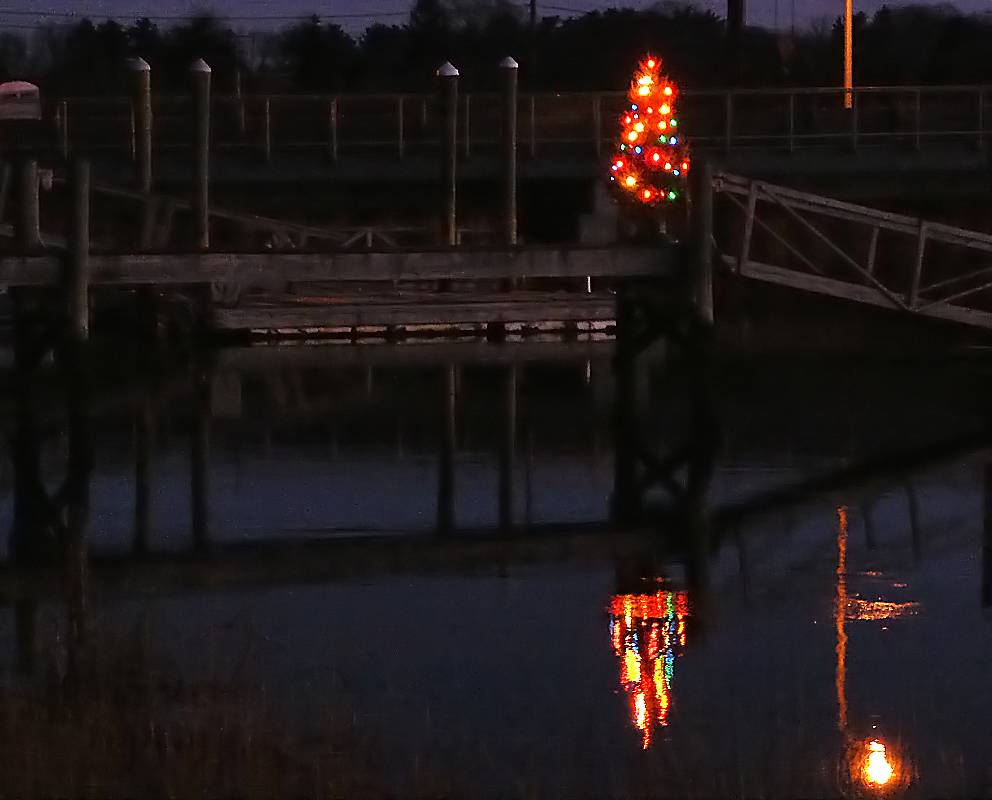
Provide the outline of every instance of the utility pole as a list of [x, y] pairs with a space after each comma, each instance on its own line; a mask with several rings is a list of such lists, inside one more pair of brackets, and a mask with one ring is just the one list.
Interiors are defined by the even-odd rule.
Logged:
[[745, 0], [727, 0], [727, 18], [728, 32], [732, 38], [738, 37], [746, 24], [746, 4]]
[[529, 51], [530, 61], [530, 75], [536, 75], [537, 51], [537, 0], [530, 0], [529, 7], [530, 53]]

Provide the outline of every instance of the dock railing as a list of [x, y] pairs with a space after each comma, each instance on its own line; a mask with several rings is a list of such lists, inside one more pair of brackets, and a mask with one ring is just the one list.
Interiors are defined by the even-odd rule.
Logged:
[[[983, 85], [945, 86], [862, 86], [853, 90], [853, 109], [843, 108], [844, 88], [828, 87], [686, 90], [683, 94], [683, 129], [696, 146], [712, 151], [767, 150], [788, 153], [824, 147], [841, 147], [853, 152], [882, 145], [913, 151], [936, 145], [984, 150], [990, 131], [986, 105], [992, 87]], [[218, 153], [247, 153], [262, 160], [302, 153], [321, 156], [330, 161], [363, 156], [402, 159], [437, 153], [440, 146], [439, 108], [434, 94], [389, 94], [283, 95], [213, 95], [211, 149]], [[627, 103], [623, 92], [544, 92], [520, 94], [517, 118], [521, 157], [537, 159], [552, 153], [593, 158], [604, 154], [613, 143], [616, 119]], [[42, 145], [66, 158], [71, 154], [136, 156], [135, 108], [129, 98], [57, 98], [45, 102]], [[497, 93], [461, 93], [459, 100], [459, 156], [466, 159], [498, 151], [500, 106]], [[153, 98], [154, 148], [159, 153], [189, 150], [192, 108], [189, 95], [157, 95]], [[14, 149], [30, 143], [12, 142]]]

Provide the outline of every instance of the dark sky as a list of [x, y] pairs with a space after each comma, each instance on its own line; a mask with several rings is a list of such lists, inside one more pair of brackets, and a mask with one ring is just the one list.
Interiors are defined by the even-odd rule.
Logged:
[[[126, 15], [130, 17], [189, 14], [209, 9], [220, 15], [240, 16], [285, 15], [316, 13], [322, 16], [337, 14], [358, 16], [340, 21], [350, 29], [359, 30], [372, 21], [403, 23], [411, 0], [157, 0], [20, 0], [0, 0], [0, 24], [32, 24], [47, 12], [97, 16]], [[840, 14], [843, 0], [748, 0], [750, 23], [762, 25], [773, 25], [778, 11], [778, 24], [783, 27], [788, 27], [794, 4], [798, 24], [804, 25], [815, 19]], [[657, 0], [629, 0], [609, 2], [602, 0], [546, 0], [542, 4], [587, 10], [622, 5], [633, 7], [648, 7]], [[964, 11], [992, 11], [992, 0], [958, 0], [957, 6]], [[855, 9], [869, 13], [881, 6], [885, 0], [855, 0]], [[722, 13], [725, 9], [725, 0], [696, 0], [696, 4]], [[252, 24], [248, 21], [237, 21], [238, 27], [261, 27], [262, 23]], [[887, 0], [890, 6], [909, 5], [902, 0]], [[546, 8], [541, 12], [547, 15], [564, 13], [552, 8]], [[938, 0], [914, 0], [915, 3], [934, 3]], [[29, 17], [8, 12], [33, 12]], [[265, 26], [278, 25], [268, 21]]]

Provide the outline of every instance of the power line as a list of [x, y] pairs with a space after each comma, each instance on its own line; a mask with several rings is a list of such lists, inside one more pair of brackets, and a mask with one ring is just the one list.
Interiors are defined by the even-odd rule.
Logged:
[[113, 20], [134, 20], [147, 19], [153, 21], [192, 21], [198, 19], [208, 18], [220, 21], [302, 21], [314, 19], [366, 19], [391, 18], [408, 16], [409, 12], [403, 11], [389, 12], [321, 14], [291, 15], [251, 15], [237, 16], [206, 14], [192, 15], [131, 14], [123, 15], [93, 14], [74, 12], [40, 12], [17, 9], [0, 9], [0, 15], [18, 17], [33, 17], [77, 20], [90, 19]]

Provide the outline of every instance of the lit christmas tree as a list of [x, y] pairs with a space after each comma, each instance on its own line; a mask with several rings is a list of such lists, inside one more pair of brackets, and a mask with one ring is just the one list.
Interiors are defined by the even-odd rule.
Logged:
[[676, 107], [678, 91], [674, 82], [661, 73], [661, 59], [648, 55], [639, 65], [628, 94], [629, 107], [620, 117], [620, 134], [616, 153], [612, 160], [610, 180], [622, 189], [622, 194], [648, 206], [670, 205], [682, 196], [690, 166], [689, 149], [682, 137]]

